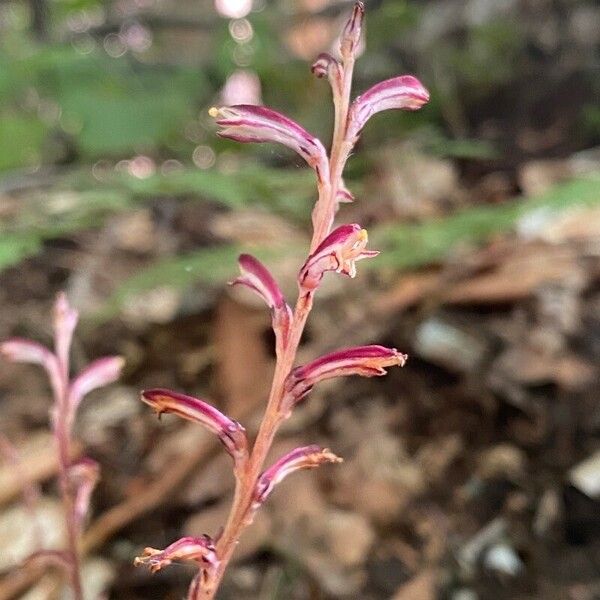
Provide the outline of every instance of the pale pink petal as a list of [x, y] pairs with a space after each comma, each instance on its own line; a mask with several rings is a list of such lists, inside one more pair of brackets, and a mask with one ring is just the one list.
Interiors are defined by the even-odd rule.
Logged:
[[116, 381], [120, 376], [124, 363], [124, 359], [119, 356], [112, 356], [110, 357], [104, 357], [96, 360], [82, 370], [74, 380], [70, 386], [69, 399], [69, 405], [72, 411], [75, 411], [80, 402], [87, 394], [93, 390], [110, 384]]

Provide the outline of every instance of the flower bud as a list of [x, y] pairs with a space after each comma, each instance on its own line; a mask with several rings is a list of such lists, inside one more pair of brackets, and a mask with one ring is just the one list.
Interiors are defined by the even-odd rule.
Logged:
[[70, 305], [66, 294], [61, 292], [57, 296], [54, 308], [54, 325], [55, 351], [65, 378], [69, 377], [68, 376], [69, 354], [74, 330], [77, 324], [79, 316], [78, 312]]
[[240, 284], [250, 288], [264, 300], [271, 310], [272, 314], [272, 323], [278, 342], [278, 348], [285, 346], [287, 339], [292, 318], [292, 310], [287, 304], [277, 283], [273, 277], [263, 264], [255, 258], [246, 254], [241, 254], [238, 260], [241, 272], [241, 276], [230, 282], [231, 285]]
[[335, 96], [339, 97], [342, 92], [343, 80], [343, 68], [336, 59], [327, 53], [321, 53], [311, 67], [311, 71], [316, 77], [321, 78], [327, 77]]
[[205, 535], [200, 537], [184, 537], [171, 544], [163, 550], [160, 550], [148, 547], [144, 549], [142, 556], [135, 558], [134, 563], [135, 566], [143, 565], [148, 567], [153, 574], [168, 566], [174, 561], [193, 561], [208, 571], [213, 570], [218, 566], [218, 561], [215, 548], [212, 539]]
[[272, 491], [275, 485], [277, 484], [290, 474], [298, 470], [315, 468], [325, 463], [338, 463], [344, 460], [334, 454], [328, 449], [324, 449], [316, 445], [296, 448], [281, 458], [263, 473], [258, 480], [254, 499], [256, 508], [265, 501]]
[[322, 143], [294, 121], [271, 109], [262, 106], [246, 105], [236, 105], [210, 109], [209, 114], [216, 118], [216, 123], [223, 128], [218, 132], [218, 136], [242, 142], [271, 142], [280, 143], [296, 151], [310, 166], [316, 170], [319, 180], [326, 181], [329, 177], [329, 165], [326, 151]]
[[350, 108], [346, 138], [351, 144], [355, 143], [363, 127], [371, 116], [384, 110], [394, 109], [411, 110], [417, 110], [429, 101], [429, 93], [419, 80], [409, 75], [403, 75], [383, 81], [375, 85], [354, 100]]
[[227, 417], [209, 404], [200, 399], [165, 389], [152, 389], [142, 392], [141, 396], [142, 400], [153, 408], [159, 416], [163, 413], [173, 413], [182, 418], [200, 423], [217, 435], [236, 463], [247, 458], [248, 446], [245, 430], [240, 423]]
[[356, 275], [356, 261], [377, 256], [379, 252], [365, 250], [368, 239], [367, 232], [357, 224], [341, 225], [328, 235], [308, 258], [299, 272], [299, 286], [307, 293], [317, 288], [325, 272], [332, 271], [344, 274], [352, 278]]
[[336, 377], [354, 375], [358, 375], [366, 377], [381, 376], [386, 374], [385, 368], [396, 365], [404, 366], [407, 356], [393, 348], [389, 348], [378, 345], [367, 345], [339, 350], [320, 357], [311, 362], [293, 369], [287, 379], [286, 384], [285, 404], [288, 409], [307, 395], [316, 383]]
[[364, 16], [364, 5], [362, 1], [357, 1], [354, 6], [352, 14], [344, 28], [340, 40], [340, 50], [342, 57], [346, 58], [355, 56], [359, 44]]

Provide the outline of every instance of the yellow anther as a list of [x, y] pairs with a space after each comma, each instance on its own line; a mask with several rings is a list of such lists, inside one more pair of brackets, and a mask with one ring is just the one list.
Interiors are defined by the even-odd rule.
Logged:
[[219, 112], [220, 112], [218, 108], [213, 106], [208, 111], [208, 113], [211, 117], [216, 118], [218, 115], [219, 117]]
[[368, 240], [368, 234], [366, 229], [361, 229], [358, 235], [358, 237], [359, 241], [364, 242], [366, 243]]

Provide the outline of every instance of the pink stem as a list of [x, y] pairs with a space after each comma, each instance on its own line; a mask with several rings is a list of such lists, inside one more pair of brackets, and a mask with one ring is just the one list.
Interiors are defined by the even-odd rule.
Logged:
[[69, 368], [68, 359], [61, 360], [59, 356], [61, 372], [61, 386], [55, 397], [55, 409], [53, 429], [57, 451], [58, 461], [58, 475], [59, 485], [65, 516], [67, 551], [70, 565], [69, 574], [69, 581], [73, 592], [74, 600], [83, 600], [83, 593], [80, 570], [79, 537], [79, 532], [75, 516], [74, 498], [69, 480], [69, 470], [71, 459], [71, 431], [72, 417], [69, 405]]

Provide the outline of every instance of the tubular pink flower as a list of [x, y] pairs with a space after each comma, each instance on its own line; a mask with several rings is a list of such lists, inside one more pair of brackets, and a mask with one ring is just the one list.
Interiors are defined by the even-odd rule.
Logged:
[[235, 461], [245, 460], [248, 453], [248, 445], [245, 430], [240, 423], [226, 416], [203, 400], [165, 389], [150, 389], [142, 392], [141, 396], [142, 400], [153, 408], [159, 416], [163, 413], [173, 413], [182, 418], [200, 423], [217, 435]]
[[256, 508], [264, 502], [271, 493], [276, 485], [290, 474], [298, 470], [315, 468], [325, 463], [339, 463], [344, 460], [336, 455], [326, 448], [322, 448], [317, 445], [311, 445], [309, 446], [296, 448], [281, 458], [265, 471], [260, 477], [257, 483], [254, 500]]
[[60, 367], [57, 357], [47, 348], [41, 344], [33, 341], [21, 338], [12, 338], [0, 344], [0, 352], [7, 359], [13, 362], [21, 362], [37, 364], [44, 368], [50, 381], [55, 396], [60, 397], [64, 385]]
[[340, 50], [341, 54], [344, 58], [355, 55], [360, 39], [364, 17], [364, 5], [362, 1], [357, 1], [354, 6], [351, 16], [344, 28], [340, 40]]
[[71, 384], [69, 394], [69, 404], [71, 412], [74, 412], [83, 398], [85, 396], [94, 389], [111, 384], [119, 378], [124, 364], [124, 360], [121, 356], [102, 357], [93, 362], [81, 371]]
[[134, 558], [134, 566], [147, 566], [153, 574], [168, 566], [174, 561], [191, 561], [196, 563], [207, 571], [215, 570], [219, 562], [216, 553], [214, 544], [212, 540], [209, 536], [205, 535], [200, 537], [184, 537], [171, 544], [163, 550], [160, 550], [148, 547], [144, 549], [142, 556]]
[[286, 381], [286, 404], [288, 409], [307, 395], [316, 383], [336, 377], [354, 375], [358, 375], [366, 377], [381, 376], [386, 374], [385, 368], [397, 365], [403, 367], [408, 357], [395, 349], [377, 345], [365, 345], [336, 351], [323, 356], [305, 365], [297, 367], [291, 372]]
[[296, 151], [310, 166], [316, 170], [319, 180], [324, 181], [329, 178], [329, 165], [326, 151], [322, 143], [294, 121], [271, 109], [261, 106], [241, 104], [210, 109], [209, 114], [216, 118], [216, 123], [223, 128], [218, 132], [219, 136], [241, 142], [273, 142], [282, 144]]
[[385, 80], [375, 85], [354, 100], [350, 108], [346, 138], [350, 143], [355, 143], [361, 131], [370, 117], [379, 112], [390, 109], [417, 110], [429, 101], [430, 96], [428, 91], [419, 80], [410, 75], [404, 75]]
[[365, 250], [368, 239], [367, 231], [357, 224], [341, 225], [328, 235], [308, 258], [300, 270], [298, 279], [300, 287], [307, 293], [317, 288], [325, 272], [334, 271], [344, 274], [352, 278], [356, 275], [356, 261], [377, 256], [380, 252]]
[[87, 458], [83, 458], [71, 465], [68, 470], [69, 481], [73, 489], [74, 507], [74, 517], [78, 528], [80, 528], [88, 512], [90, 504], [91, 496], [99, 479], [100, 471], [99, 464], [94, 460]]
[[331, 87], [335, 96], [338, 97], [342, 94], [343, 78], [343, 68], [337, 60], [327, 53], [321, 53], [311, 67], [311, 72], [318, 78], [322, 78], [327, 77]]
[[232, 281], [230, 285], [241, 284], [251, 289], [261, 297], [271, 309], [273, 328], [282, 346], [286, 344], [292, 317], [292, 312], [275, 280], [263, 264], [255, 258], [247, 254], [241, 254], [238, 260], [241, 272], [241, 276]]

